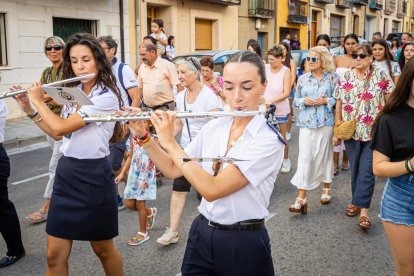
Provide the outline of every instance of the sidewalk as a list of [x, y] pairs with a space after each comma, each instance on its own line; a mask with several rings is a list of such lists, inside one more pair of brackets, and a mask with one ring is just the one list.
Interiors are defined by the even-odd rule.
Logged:
[[24, 118], [15, 119], [6, 121], [5, 133], [4, 142], [3, 144], [6, 150], [10, 150], [19, 148], [27, 146], [38, 143], [45, 142], [47, 141], [46, 136], [42, 130], [33, 123], [28, 118], [24, 117]]

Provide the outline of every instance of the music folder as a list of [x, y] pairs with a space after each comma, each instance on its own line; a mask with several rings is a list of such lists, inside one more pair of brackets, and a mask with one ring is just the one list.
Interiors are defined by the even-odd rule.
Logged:
[[51, 87], [43, 86], [42, 88], [48, 95], [54, 99], [57, 104], [62, 105], [68, 105], [75, 104], [79, 106], [86, 105], [93, 105], [93, 103], [83, 92], [80, 88], [72, 87]]

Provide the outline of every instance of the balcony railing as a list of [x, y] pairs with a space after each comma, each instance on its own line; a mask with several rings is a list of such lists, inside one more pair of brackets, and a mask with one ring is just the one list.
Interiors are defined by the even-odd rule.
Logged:
[[314, 0], [314, 2], [318, 3], [327, 4], [334, 4], [335, 0]]
[[308, 3], [297, 0], [289, 0], [288, 3], [288, 8], [289, 12], [288, 19], [288, 23], [301, 24], [307, 24], [308, 22]]
[[346, 9], [348, 8], [352, 8], [353, 2], [352, 0], [337, 0], [336, 6], [340, 8], [344, 8]]
[[369, 4], [370, 9], [378, 10], [382, 10], [383, 9], [383, 5], [381, 0], [370, 0], [370, 6]]
[[387, 15], [393, 14], [395, 12], [396, 8], [396, 0], [389, 0], [385, 2], [384, 13]]
[[405, 16], [407, 13], [407, 2], [403, 0], [401, 0], [399, 4], [398, 3], [397, 17], [401, 18]]
[[275, 12], [274, 1], [270, 0], [249, 0], [248, 15], [250, 17], [265, 18], [270, 19], [275, 18]]
[[369, 1], [370, 0], [354, 0], [352, 1], [354, 5], [362, 5], [367, 6]]
[[239, 5], [241, 4], [241, 0], [200, 0], [198, 1], [213, 3], [229, 6], [230, 5]]

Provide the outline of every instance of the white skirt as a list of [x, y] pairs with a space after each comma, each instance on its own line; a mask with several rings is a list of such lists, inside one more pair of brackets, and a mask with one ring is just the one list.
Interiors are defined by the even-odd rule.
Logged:
[[297, 166], [297, 170], [291, 181], [291, 183], [299, 189], [312, 190], [318, 187], [322, 183], [331, 183], [333, 175], [333, 148], [332, 143], [333, 131], [333, 127], [326, 126], [316, 129], [304, 128], [300, 128], [299, 141], [299, 153]]

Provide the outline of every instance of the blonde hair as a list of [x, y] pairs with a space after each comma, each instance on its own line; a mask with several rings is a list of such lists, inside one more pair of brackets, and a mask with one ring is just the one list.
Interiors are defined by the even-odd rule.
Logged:
[[311, 48], [309, 52], [313, 52], [317, 54], [321, 60], [323, 72], [332, 72], [334, 71], [334, 67], [333, 63], [332, 58], [329, 51], [324, 47], [322, 46], [316, 46], [312, 48]]

